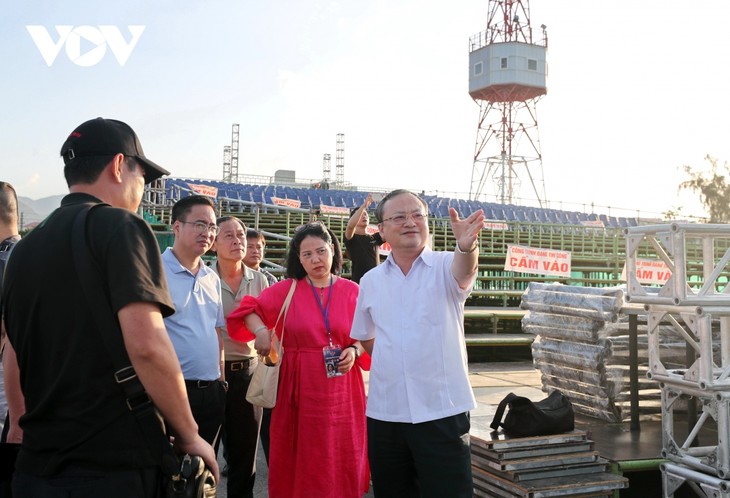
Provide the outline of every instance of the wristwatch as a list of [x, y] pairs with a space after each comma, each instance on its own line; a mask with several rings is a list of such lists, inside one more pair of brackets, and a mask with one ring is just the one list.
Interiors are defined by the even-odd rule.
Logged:
[[457, 253], [464, 254], [469, 254], [473, 252], [478, 248], [478, 244], [476, 240], [470, 249], [466, 251], [461, 250], [457, 241], [455, 245], [455, 250]]
[[348, 348], [353, 348], [355, 352], [355, 358], [358, 359], [360, 355], [360, 351], [358, 347], [357, 346], [353, 344], [353, 345], [348, 346]]

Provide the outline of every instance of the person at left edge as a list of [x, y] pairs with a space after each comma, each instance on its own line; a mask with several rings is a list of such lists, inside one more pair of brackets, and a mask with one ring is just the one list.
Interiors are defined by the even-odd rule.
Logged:
[[15, 246], [5, 271], [2, 314], [9, 340], [4, 357], [20, 373], [6, 382], [6, 388], [22, 390], [23, 402], [16, 405], [15, 396], [9, 396], [11, 420], [8, 441], [22, 441], [13, 481], [14, 497], [156, 498], [163, 473], [114, 375], [115, 371], [93, 315], [83, 295], [81, 283], [75, 267], [70, 236], [77, 213], [88, 204], [103, 204], [89, 214], [87, 228], [89, 249], [102, 271], [102, 291], [119, 323], [127, 353], [140, 380], [158, 410], [176, 432], [175, 445], [179, 452], [200, 455], [217, 479], [219, 472], [213, 448], [198, 435], [198, 429], [189, 407], [180, 368], [164, 326], [163, 316], [175, 312], [164, 279], [158, 244], [148, 224], [135, 213], [141, 201], [145, 184], [168, 172], [145, 157], [136, 134], [128, 125], [118, 120], [96, 118], [79, 125], [66, 139], [61, 149], [69, 192], [59, 207]]
[[[18, 230], [18, 203], [16, 191], [10, 183], [0, 181], [0, 295], [2, 292], [2, 278], [7, 260], [10, 253], [15, 244], [21, 239]], [[9, 424], [5, 415], [7, 411], [7, 405], [4, 388], [0, 393], [0, 417], [5, 417], [0, 444], [5, 443], [7, 438], [7, 432], [9, 428]], [[4, 327], [0, 334], [0, 358], [6, 341], [6, 335]], [[0, 375], [3, 371], [2, 365], [0, 365]]]
[[218, 231], [216, 221], [215, 204], [208, 196], [192, 195], [176, 201], [172, 209], [172, 227], [175, 238], [172, 247], [168, 247], [162, 256], [167, 282], [176, 312], [165, 318], [165, 323], [182, 369], [191, 409], [199, 428], [199, 435], [212, 445], [217, 452], [221, 429], [224, 419], [227, 385], [225, 378], [222, 328], [225, 324], [220, 279], [214, 271], [205, 265], [201, 258], [212, 246]]
[[[2, 288], [2, 277], [4, 272], [5, 264], [12, 249], [20, 238], [18, 230], [18, 201], [16, 191], [10, 183], [0, 181], [0, 296]], [[0, 420], [4, 421], [0, 438], [0, 461], [4, 462], [3, 468], [0, 468], [0, 498], [8, 498], [12, 496], [11, 484], [14, 465], [20, 445], [16, 443], [7, 443], [7, 434], [10, 425], [7, 410], [6, 391], [3, 387], [0, 391]], [[6, 341], [6, 333], [0, 320], [0, 358]], [[4, 368], [0, 362], [0, 375], [4, 376]]]

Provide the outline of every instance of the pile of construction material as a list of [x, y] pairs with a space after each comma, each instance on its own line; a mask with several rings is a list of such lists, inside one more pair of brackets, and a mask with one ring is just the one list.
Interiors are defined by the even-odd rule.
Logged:
[[[624, 290], [620, 287], [594, 288], [532, 282], [522, 297], [521, 307], [530, 311], [522, 321], [523, 330], [536, 336], [532, 346], [532, 355], [535, 367], [542, 373], [542, 388], [546, 393], [558, 388], [569, 397], [577, 413], [612, 422], [619, 422], [629, 418], [629, 342], [628, 317], [620, 315], [624, 304]], [[646, 379], [647, 364], [647, 340], [644, 334], [639, 335], [639, 397], [643, 401], [642, 410], [660, 412], [660, 393], [656, 385]], [[668, 356], [684, 357], [683, 345], [666, 344]]]
[[628, 479], [609, 473], [609, 463], [600, 457], [585, 432], [577, 430], [569, 433], [552, 435], [514, 438], [499, 432], [471, 435], [472, 466], [474, 481], [474, 497], [521, 497], [528, 498], [558, 496], [612, 496], [614, 490], [628, 487]]

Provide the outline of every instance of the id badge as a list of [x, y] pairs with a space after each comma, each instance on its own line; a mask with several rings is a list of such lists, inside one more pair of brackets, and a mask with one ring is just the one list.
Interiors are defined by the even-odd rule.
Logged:
[[342, 350], [338, 344], [333, 346], [326, 346], [323, 348], [323, 352], [326, 375], [329, 378], [331, 378], [344, 375], [338, 371], [339, 357]]

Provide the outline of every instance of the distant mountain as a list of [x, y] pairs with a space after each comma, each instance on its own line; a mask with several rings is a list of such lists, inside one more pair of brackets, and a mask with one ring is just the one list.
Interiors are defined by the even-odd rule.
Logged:
[[59, 206], [64, 195], [56, 195], [34, 200], [26, 197], [18, 196], [19, 205], [21, 230], [28, 225], [37, 223], [43, 220], [49, 214]]

